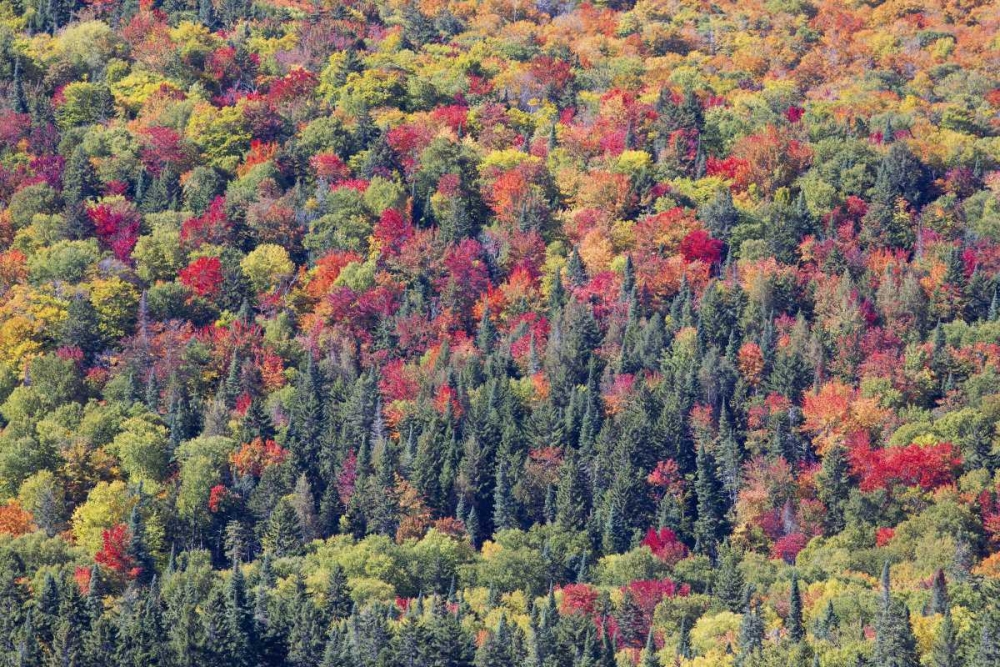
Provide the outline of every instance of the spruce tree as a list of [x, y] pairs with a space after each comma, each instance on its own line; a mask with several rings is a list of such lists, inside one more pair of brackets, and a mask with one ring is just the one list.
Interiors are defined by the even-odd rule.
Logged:
[[805, 637], [805, 631], [803, 623], [803, 614], [802, 601], [797, 572], [793, 571], [791, 583], [791, 589], [789, 603], [789, 612], [785, 623], [789, 638], [794, 642], [801, 642]]
[[516, 527], [516, 516], [508, 470], [509, 464], [505, 456], [501, 456], [497, 464], [493, 503], [493, 525], [495, 531]]
[[832, 601], [828, 601], [823, 613], [819, 620], [817, 627], [817, 635], [829, 641], [832, 641], [839, 624], [839, 620], [833, 606]]
[[657, 654], [653, 634], [653, 630], [651, 626], [648, 635], [645, 647], [641, 655], [640, 662], [640, 667], [659, 667], [660, 663]]
[[890, 587], [889, 565], [887, 561], [883, 567], [882, 582], [882, 591], [875, 621], [876, 638], [874, 652], [875, 664], [887, 667], [918, 667], [920, 663], [917, 655], [916, 642], [910, 623], [909, 613], [906, 606], [892, 597]]
[[703, 553], [714, 553], [718, 540], [725, 530], [724, 505], [714, 459], [702, 444], [698, 449], [697, 458], [697, 470], [695, 484], [695, 490], [697, 501], [697, 516], [694, 526], [696, 549]]
[[677, 645], [677, 657], [685, 659], [690, 659], [693, 654], [691, 644], [689, 619], [686, 616], [681, 619], [679, 629], [679, 637]]
[[739, 635], [738, 644], [739, 648], [736, 660], [737, 667], [748, 665], [752, 658], [762, 650], [765, 631], [764, 621], [760, 614], [759, 603], [753, 602], [748, 605], [743, 614]]
[[932, 653], [932, 661], [933, 667], [958, 667], [963, 664], [960, 655], [957, 630], [954, 624], [950, 610], [946, 609], [941, 623], [938, 628], [935, 638]]
[[585, 524], [587, 516], [587, 493], [586, 484], [578, 464], [577, 456], [574, 450], [569, 449], [559, 471], [560, 475], [555, 498], [556, 522], [562, 530], [575, 531], [582, 529]]
[[969, 667], [987, 667], [1000, 665], [1000, 613], [995, 609], [983, 609], [980, 614], [979, 625], [979, 642], [974, 651], [974, 657]]
[[931, 614], [945, 614], [949, 609], [949, 597], [947, 587], [947, 583], [943, 569], [938, 569], [934, 577], [932, 584], [932, 595], [928, 611]]
[[262, 540], [265, 550], [270, 551], [276, 558], [297, 553], [302, 545], [302, 531], [298, 516], [289, 498], [283, 498], [277, 503], [268, 520], [265, 533]]
[[73, 151], [67, 161], [63, 174], [63, 188], [62, 192], [65, 209], [67, 235], [72, 239], [82, 239], [92, 235], [93, 227], [87, 215], [85, 208], [85, 201], [99, 194], [100, 182], [88, 155], [79, 144]]
[[327, 589], [324, 601], [324, 611], [329, 622], [344, 619], [350, 614], [352, 603], [345, 573], [340, 565], [335, 563], [331, 568], [328, 580]]
[[[135, 579], [137, 583], [143, 584], [151, 582], [156, 575], [154, 562], [146, 544], [145, 525], [140, 512], [141, 501], [135, 504], [131, 510], [127, 526], [129, 539], [127, 553], [137, 573]], [[140, 488], [140, 498], [142, 493]]]
[[818, 497], [826, 505], [825, 526], [828, 534], [835, 534], [844, 528], [844, 507], [849, 496], [851, 484], [849, 474], [849, 466], [846, 449], [840, 443], [835, 443], [827, 450], [822, 462], [821, 470], [818, 476]]
[[739, 551], [727, 542], [720, 550], [717, 561], [717, 571], [714, 588], [714, 595], [726, 609], [734, 613], [738, 613], [742, 610], [746, 586], [740, 565], [742, 559]]

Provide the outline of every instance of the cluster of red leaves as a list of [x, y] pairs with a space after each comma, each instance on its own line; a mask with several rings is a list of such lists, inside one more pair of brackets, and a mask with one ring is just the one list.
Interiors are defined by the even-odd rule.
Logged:
[[992, 491], [986, 490], [982, 491], [979, 495], [978, 502], [985, 532], [989, 535], [991, 544], [1000, 544], [1000, 488]]
[[429, 125], [405, 124], [396, 127], [389, 131], [386, 138], [389, 145], [397, 154], [404, 169], [409, 174], [416, 170], [419, 164], [419, 155], [429, 143], [433, 137], [432, 129]]
[[331, 152], [319, 153], [310, 158], [310, 164], [315, 173], [317, 178], [325, 180], [330, 183], [336, 183], [347, 179], [350, 175], [350, 169], [339, 156]]
[[187, 246], [196, 248], [204, 244], [224, 244], [228, 238], [231, 226], [225, 211], [225, 197], [216, 197], [204, 214], [187, 220], [182, 224], [181, 233], [181, 241]]
[[650, 528], [647, 532], [642, 544], [648, 547], [656, 557], [671, 566], [684, 559], [688, 553], [687, 547], [679, 540], [674, 532], [668, 528], [662, 528], [658, 531]]
[[289, 455], [288, 451], [279, 445], [273, 440], [269, 439], [265, 441], [260, 438], [256, 438], [250, 442], [243, 444], [240, 449], [231, 455], [230, 460], [236, 472], [241, 475], [249, 475], [259, 478], [268, 467], [279, 464], [285, 461]]
[[892, 527], [879, 527], [876, 531], [876, 543], [877, 547], [884, 547], [888, 545], [894, 537], [895, 531]]
[[384, 401], [388, 403], [400, 400], [411, 400], [416, 398], [419, 388], [419, 381], [412, 369], [406, 366], [403, 359], [395, 359], [388, 362], [382, 369], [379, 382], [379, 389]]
[[95, 555], [95, 562], [108, 568], [119, 575], [133, 579], [141, 574], [141, 568], [137, 567], [128, 552], [130, 537], [126, 524], [120, 523], [102, 532], [102, 547]]
[[437, 391], [435, 395], [434, 402], [435, 409], [442, 415], [450, 414], [455, 417], [460, 417], [463, 411], [461, 405], [458, 400], [458, 395], [456, 390], [448, 384], [442, 384]]
[[735, 157], [729, 157], [722, 159], [709, 156], [706, 161], [706, 174], [709, 176], [716, 176], [734, 182], [741, 182], [745, 180], [749, 170], [749, 165], [748, 161]]
[[435, 108], [431, 113], [432, 118], [437, 121], [457, 132], [461, 132], [467, 123], [469, 110], [467, 106], [455, 104]]
[[560, 604], [560, 614], [567, 615], [577, 613], [592, 617], [596, 610], [596, 605], [599, 595], [598, 590], [587, 584], [580, 583], [576, 584], [568, 584], [561, 589], [562, 597]]
[[111, 250], [117, 259], [123, 262], [129, 262], [134, 248], [138, 239], [141, 221], [141, 215], [132, 203], [124, 200], [117, 200], [88, 207], [87, 214], [94, 225], [96, 234], [103, 246]]
[[606, 409], [609, 414], [614, 414], [618, 413], [625, 407], [626, 403], [633, 395], [633, 389], [635, 382], [635, 378], [634, 374], [622, 373], [617, 375], [612, 383], [603, 396], [606, 405]]
[[213, 486], [210, 490], [208, 504], [209, 511], [213, 513], [219, 512], [230, 495], [229, 490], [222, 484]]
[[267, 142], [254, 139], [244, 160], [237, 170], [237, 176], [244, 176], [250, 172], [255, 167], [270, 161], [277, 155], [279, 145], [275, 142]]
[[684, 480], [677, 463], [672, 458], [664, 461], [659, 461], [646, 478], [647, 483], [654, 487], [657, 498], [661, 498], [665, 494], [669, 494], [674, 496], [678, 496], [683, 493], [684, 485]]
[[298, 66], [283, 77], [273, 82], [268, 93], [268, 100], [274, 103], [290, 101], [298, 99], [307, 98], [318, 84], [318, 79], [316, 75]]
[[399, 254], [405, 244], [414, 234], [413, 225], [398, 211], [394, 209], [386, 209], [381, 215], [373, 230], [373, 236], [378, 244], [383, 256], [395, 256]]
[[[609, 617], [607, 631], [611, 633], [619, 647], [625, 647], [640, 648], [646, 637], [652, 624], [654, 612], [657, 606], [663, 599], [677, 597], [687, 597], [690, 593], [690, 587], [687, 583], [679, 586], [673, 581], [667, 578], [655, 580], [636, 580], [623, 587], [621, 592], [631, 597], [640, 613], [639, 627], [625, 628], [619, 628], [617, 620]], [[632, 641], [626, 642], [626, 633]]]
[[780, 559], [789, 564], [793, 564], [799, 552], [807, 545], [809, 538], [804, 534], [800, 532], [795, 532], [783, 536], [777, 539], [772, 546], [771, 558], [776, 559]]
[[187, 160], [189, 155], [182, 136], [172, 128], [158, 126], [142, 128], [140, 136], [143, 146], [139, 157], [147, 171], [154, 176], [159, 176], [167, 166], [179, 169]]
[[336, 480], [336, 486], [339, 497], [344, 506], [347, 506], [354, 492], [357, 475], [357, 461], [355, 452], [351, 450], [342, 464]]
[[199, 296], [210, 297], [217, 296], [221, 288], [223, 277], [221, 261], [216, 257], [200, 257], [181, 270], [178, 275], [181, 283], [189, 288]]
[[860, 480], [860, 489], [865, 492], [880, 489], [888, 489], [895, 485], [916, 486], [927, 491], [952, 483], [962, 462], [961, 458], [952, 443], [943, 443], [927, 446], [913, 444], [902, 447], [890, 447], [872, 450], [866, 441], [850, 449], [850, 459], [852, 471]]
[[713, 238], [706, 230], [696, 229], [685, 235], [680, 244], [680, 252], [687, 262], [701, 261], [711, 265], [717, 264], [722, 258], [723, 242]]

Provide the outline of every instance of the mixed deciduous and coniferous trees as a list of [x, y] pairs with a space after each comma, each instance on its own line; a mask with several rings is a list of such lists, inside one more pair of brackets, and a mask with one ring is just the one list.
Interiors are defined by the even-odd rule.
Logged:
[[697, 2], [690, 0], [513, 1], [509, 0], [0, 0], [0, 666], [564, 667], [997, 666], [1000, 658], [1000, 16], [988, 0]]

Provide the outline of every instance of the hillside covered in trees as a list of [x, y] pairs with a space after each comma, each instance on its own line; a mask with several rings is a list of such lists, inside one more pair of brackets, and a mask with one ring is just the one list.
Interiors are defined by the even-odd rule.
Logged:
[[0, 666], [16, 667], [998, 667], [1000, 657], [1000, 6], [988, 0], [306, 0], [0, 0]]

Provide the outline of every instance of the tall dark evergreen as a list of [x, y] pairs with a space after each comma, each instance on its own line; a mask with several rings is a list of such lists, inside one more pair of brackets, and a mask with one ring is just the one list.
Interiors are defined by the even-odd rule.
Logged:
[[789, 639], [795, 642], [801, 642], [805, 637], [805, 630], [803, 620], [803, 607], [797, 572], [793, 571], [791, 583], [791, 588], [789, 602], [789, 611], [785, 623]]
[[703, 445], [698, 446], [695, 488], [697, 503], [697, 517], [694, 524], [696, 547], [700, 552], [713, 553], [719, 540], [724, 533], [726, 526], [724, 504], [721, 487], [714, 458]]
[[882, 590], [875, 620], [876, 639], [873, 658], [876, 664], [891, 667], [918, 667], [920, 663], [916, 646], [916, 640], [911, 627], [909, 612], [905, 605], [892, 596], [890, 586], [889, 563], [886, 562], [883, 569], [882, 582]]
[[69, 156], [63, 172], [63, 184], [62, 195], [65, 207], [67, 234], [71, 239], [82, 239], [92, 235], [93, 228], [85, 209], [85, 202], [99, 194], [100, 182], [89, 156], [82, 146], [77, 146]]

